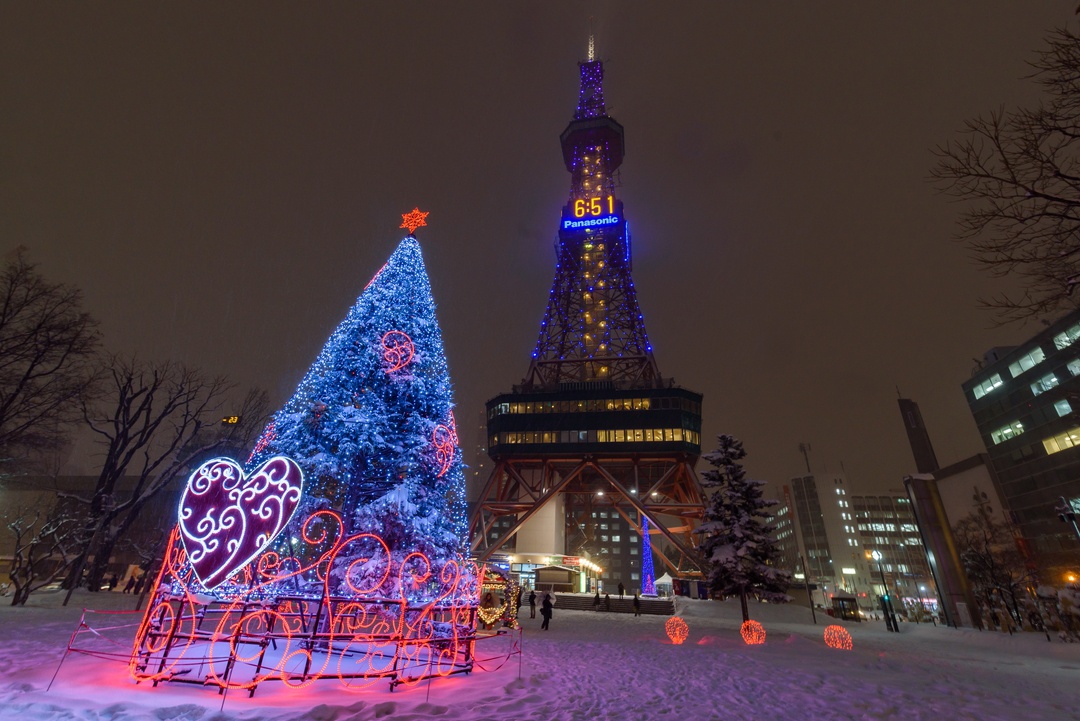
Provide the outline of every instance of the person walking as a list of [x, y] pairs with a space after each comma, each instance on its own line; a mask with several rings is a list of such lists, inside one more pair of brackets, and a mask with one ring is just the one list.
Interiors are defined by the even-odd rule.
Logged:
[[634, 611], [634, 616], [641, 616], [640, 605], [640, 600], [637, 592], [635, 592], [632, 603]]
[[618, 589], [619, 597], [622, 598], [624, 597], [625, 588], [623, 583], [620, 581], [618, 585]]
[[122, 593], [126, 594], [131, 592], [134, 588], [136, 583], [136, 577], [133, 573], [129, 578], [123, 589]]
[[599, 611], [600, 609], [601, 600], [600, 595], [598, 590], [593, 600], [593, 605], [594, 611]]
[[535, 619], [536, 615], [536, 594], [534, 589], [531, 589], [528, 599], [530, 607], [530, 618]]
[[545, 594], [541, 608], [541, 614], [543, 617], [543, 621], [541, 627], [542, 630], [549, 630], [549, 625], [553, 612], [553, 605], [549, 596]]
[[604, 611], [611, 611], [610, 595], [605, 593], [604, 600]]

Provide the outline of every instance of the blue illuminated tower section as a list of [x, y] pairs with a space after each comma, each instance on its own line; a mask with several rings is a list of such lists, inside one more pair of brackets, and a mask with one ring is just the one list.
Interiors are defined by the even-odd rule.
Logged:
[[652, 547], [649, 532], [649, 526], [647, 518], [642, 521], [641, 549], [642, 557], [641, 588], [642, 595], [656, 596], [655, 579], [655, 574], [652, 553]]
[[[561, 157], [570, 177], [570, 192], [558, 219], [554, 279], [526, 377], [510, 391], [487, 402], [487, 447], [494, 464], [469, 523], [473, 549], [480, 561], [501, 553], [513, 554], [524, 567], [529, 557], [545, 563], [555, 555], [586, 557], [601, 568], [602, 582], [644, 589], [655, 582], [650, 565], [654, 556], [674, 575], [693, 575], [699, 565], [693, 533], [704, 511], [704, 499], [694, 468], [700, 453], [701, 395], [661, 376], [648, 339], [632, 275], [631, 239], [618, 188], [625, 147], [623, 127], [607, 114], [604, 93], [604, 67], [591, 55], [579, 65], [579, 94], [572, 119], [560, 135]], [[639, 555], [644, 541], [655, 541], [653, 552]]]
[[609, 381], [653, 386], [661, 378], [649, 343], [631, 275], [632, 266], [630, 237], [621, 199], [617, 198], [617, 173], [624, 157], [624, 133], [622, 125], [606, 114], [603, 87], [603, 62], [592, 59], [580, 64], [580, 94], [575, 116], [560, 136], [564, 163], [572, 178], [569, 198], [562, 211], [557, 245], [556, 273], [525, 385], [538, 386], [567, 382]]

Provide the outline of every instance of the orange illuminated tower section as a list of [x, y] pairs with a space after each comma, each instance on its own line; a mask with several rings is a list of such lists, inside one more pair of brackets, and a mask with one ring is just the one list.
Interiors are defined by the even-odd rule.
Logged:
[[[570, 194], [559, 221], [555, 277], [527, 375], [518, 387], [487, 402], [487, 446], [494, 465], [473, 512], [471, 527], [474, 553], [483, 561], [500, 552], [520, 556], [569, 556], [568, 564], [583, 558], [602, 568], [602, 577], [632, 589], [644, 587], [642, 551], [649, 546], [672, 573], [693, 574], [698, 566], [692, 533], [703, 514], [704, 498], [693, 468], [700, 454], [701, 396], [661, 376], [648, 340], [632, 277], [631, 243], [617, 176], [624, 157], [624, 128], [606, 113], [603, 88], [603, 64], [591, 57], [580, 65], [580, 96], [574, 117], [560, 137], [564, 163], [571, 176]], [[642, 544], [642, 532], [650, 533], [650, 544]]]

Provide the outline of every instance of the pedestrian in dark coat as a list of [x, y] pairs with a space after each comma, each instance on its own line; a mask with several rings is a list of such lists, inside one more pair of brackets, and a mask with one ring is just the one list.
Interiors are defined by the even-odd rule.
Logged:
[[637, 592], [635, 592], [632, 603], [634, 611], [634, 616], [641, 616], [640, 605], [640, 600], [638, 596]]
[[530, 618], [536, 618], [536, 595], [535, 590], [531, 590], [528, 599], [530, 607]]
[[599, 611], [600, 609], [601, 600], [600, 595], [598, 590], [593, 600], [593, 605], [594, 611]]
[[610, 598], [610, 594], [605, 594], [604, 599], [604, 611], [610, 611], [611, 609]]
[[549, 597], [545, 595], [541, 609], [541, 615], [543, 616], [543, 620], [541, 628], [543, 630], [548, 630], [550, 621], [553, 614], [553, 605]]
[[620, 581], [618, 585], [618, 589], [619, 597], [622, 598], [624, 597], [625, 588], [623, 583]]

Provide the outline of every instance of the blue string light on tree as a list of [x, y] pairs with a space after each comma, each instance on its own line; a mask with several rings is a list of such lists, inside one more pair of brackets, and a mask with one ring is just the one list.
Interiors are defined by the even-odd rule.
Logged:
[[320, 508], [338, 510], [353, 532], [376, 531], [391, 547], [414, 548], [435, 561], [464, 552], [467, 533], [462, 462], [452, 411], [451, 383], [433, 299], [415, 230], [425, 225], [427, 213], [415, 209], [402, 217], [409, 234], [371, 281], [330, 338], [291, 398], [271, 421], [272, 431], [248, 461], [250, 469], [272, 455], [285, 454], [299, 462], [309, 483], [298, 519]]
[[642, 595], [654, 596], [656, 595], [654, 566], [652, 553], [648, 519], [642, 514], [642, 581], [641, 583]]

